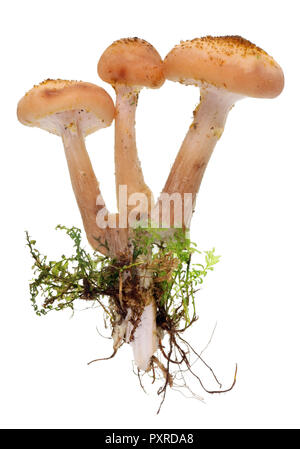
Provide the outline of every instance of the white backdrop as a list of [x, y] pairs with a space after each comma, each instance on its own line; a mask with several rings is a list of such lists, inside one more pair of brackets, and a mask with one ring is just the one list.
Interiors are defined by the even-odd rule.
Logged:
[[[300, 150], [299, 145], [299, 46], [297, 1], [232, 1], [170, 0], [146, 2], [142, 1], [53, 1], [46, 3], [29, 0], [22, 2], [14, 0], [1, 5], [1, 120], [2, 138], [1, 161], [1, 213], [0, 397], [0, 426], [6, 428], [224, 428], [299, 427], [299, 378], [300, 374], [299, 345], [300, 296], [299, 291], [299, 187]], [[54, 229], [57, 224], [82, 226], [74, 198], [60, 139], [41, 130], [22, 126], [16, 119], [16, 103], [31, 86], [47, 78], [79, 79], [99, 84], [114, 96], [113, 89], [98, 78], [96, 69], [99, 56], [117, 38], [138, 36], [152, 43], [163, 57], [178, 41], [208, 35], [241, 35], [268, 51], [284, 69], [286, 84], [283, 93], [275, 100], [247, 99], [238, 103], [230, 114], [225, 131], [214, 152], [202, 184], [192, 225], [192, 238], [203, 251], [214, 246], [222, 258], [214, 273], [210, 274], [197, 299], [199, 320], [188, 337], [199, 351], [206, 345], [216, 321], [218, 323], [212, 342], [206, 351], [206, 359], [227, 386], [232, 380], [235, 361], [239, 367], [237, 383], [232, 392], [211, 397], [197, 387], [205, 402], [185, 398], [177, 392], [169, 391], [161, 413], [156, 415], [159, 400], [152, 388], [146, 396], [132, 372], [132, 355], [129, 347], [123, 347], [115, 359], [87, 366], [88, 360], [111, 354], [111, 342], [100, 337], [95, 329], [103, 324], [100, 309], [80, 311], [71, 319], [68, 311], [37, 318], [29, 302], [28, 281], [31, 277], [31, 261], [25, 246], [25, 229], [37, 240], [40, 249], [54, 258], [69, 250], [68, 239]], [[142, 90], [137, 115], [137, 140], [146, 180], [156, 194], [160, 192], [177, 151], [189, 125], [199, 96], [197, 89], [168, 82], [159, 90]], [[87, 147], [106, 200], [112, 210], [115, 206], [113, 168], [113, 126], [87, 138]]]

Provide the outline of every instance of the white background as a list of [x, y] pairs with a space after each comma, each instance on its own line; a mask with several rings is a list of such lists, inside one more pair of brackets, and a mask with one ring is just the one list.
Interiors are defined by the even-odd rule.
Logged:
[[[300, 255], [299, 232], [300, 151], [299, 144], [299, 15], [296, 1], [154, 1], [45, 1], [2, 2], [0, 31], [1, 53], [1, 201], [0, 408], [0, 426], [6, 428], [254, 428], [299, 427], [300, 330], [299, 259]], [[98, 78], [96, 69], [99, 56], [117, 38], [138, 36], [151, 42], [163, 57], [179, 41], [207, 35], [242, 35], [270, 53], [284, 69], [286, 84], [281, 96], [273, 100], [246, 99], [238, 103], [230, 114], [224, 134], [217, 146], [203, 180], [192, 225], [192, 239], [204, 250], [215, 246], [222, 259], [198, 295], [199, 320], [189, 337], [199, 352], [207, 343], [214, 325], [218, 322], [214, 337], [204, 355], [226, 386], [232, 382], [235, 361], [239, 367], [237, 383], [233, 391], [219, 396], [208, 396], [197, 385], [197, 392], [205, 397], [205, 403], [185, 398], [177, 392], [169, 391], [160, 415], [156, 415], [159, 399], [151, 388], [149, 396], [144, 394], [132, 372], [132, 356], [130, 347], [123, 347], [115, 359], [87, 366], [88, 360], [111, 354], [111, 341], [100, 338], [95, 327], [102, 327], [102, 315], [98, 309], [78, 312], [71, 320], [69, 312], [53, 313], [40, 318], [35, 315], [29, 301], [28, 281], [31, 277], [31, 261], [25, 246], [25, 228], [37, 240], [39, 248], [54, 259], [70, 249], [67, 238], [53, 230], [57, 224], [82, 226], [71, 187], [60, 139], [41, 130], [24, 127], [16, 119], [17, 102], [31, 86], [47, 78], [79, 79], [99, 84], [114, 97], [113, 89]], [[146, 180], [156, 194], [160, 192], [177, 151], [189, 125], [199, 96], [196, 88], [167, 82], [160, 90], [142, 90], [137, 113], [137, 140]], [[106, 201], [111, 209], [115, 209], [113, 153], [113, 126], [88, 137], [87, 146]], [[207, 386], [214, 386], [207, 376]]]

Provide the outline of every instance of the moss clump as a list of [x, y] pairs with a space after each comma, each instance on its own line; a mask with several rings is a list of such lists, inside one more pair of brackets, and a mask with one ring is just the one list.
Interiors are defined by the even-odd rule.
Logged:
[[[73, 240], [74, 252], [71, 256], [62, 255], [59, 261], [48, 261], [47, 256], [42, 255], [36, 247], [36, 243], [26, 231], [27, 246], [34, 261], [32, 268], [35, 276], [30, 285], [31, 302], [37, 315], [44, 315], [53, 310], [59, 311], [68, 308], [74, 309], [74, 302], [78, 300], [94, 301], [102, 306], [107, 318], [112, 319], [115, 306], [110, 299], [118, 303], [137, 297], [138, 271], [145, 270], [151, 274], [153, 280], [152, 291], [157, 304], [158, 326], [163, 317], [171, 321], [174, 328], [181, 326], [187, 327], [196, 317], [196, 309], [195, 294], [199, 288], [208, 272], [213, 270], [220, 257], [215, 255], [214, 250], [203, 252], [203, 263], [192, 264], [192, 255], [201, 253], [181, 229], [174, 231], [173, 236], [166, 240], [161, 229], [139, 228], [133, 230], [129, 243], [128, 251], [117, 258], [103, 256], [96, 252], [91, 253], [82, 248], [81, 230], [75, 227], [69, 228], [59, 225], [56, 229], [65, 231], [68, 236]], [[124, 282], [124, 273], [127, 274]]]
[[[132, 329], [129, 341], [134, 340], [134, 332], [138, 325], [149, 296], [155, 301], [158, 344], [158, 357], [153, 354], [148, 371], [153, 378], [153, 382], [158, 379], [157, 372], [161, 373], [164, 383], [157, 393], [165, 397], [167, 386], [187, 387], [183, 373], [189, 371], [207, 392], [212, 393], [227, 391], [232, 388], [235, 382], [235, 376], [232, 386], [226, 390], [209, 391], [203, 385], [200, 378], [194, 373], [190, 359], [191, 353], [201, 360], [212, 373], [220, 388], [222, 387], [212, 370], [201, 357], [182, 336], [183, 332], [197, 320], [196, 294], [208, 273], [221, 258], [215, 255], [215, 250], [200, 252], [182, 229], [170, 231], [152, 228], [132, 228], [126, 252], [115, 257], [103, 256], [96, 252], [90, 253], [82, 247], [81, 230], [75, 227], [69, 228], [59, 225], [56, 229], [64, 231], [73, 240], [74, 253], [69, 256], [62, 255], [59, 261], [48, 261], [47, 256], [42, 255], [36, 247], [36, 243], [26, 231], [27, 245], [34, 262], [33, 266], [34, 278], [30, 283], [31, 302], [37, 315], [44, 315], [53, 310], [59, 311], [68, 308], [74, 310], [75, 301], [83, 300], [102, 307], [106, 321], [110, 322], [113, 335], [125, 321], [130, 308]], [[113, 357], [124, 340], [122, 336], [118, 344], [114, 343]], [[195, 263], [191, 260], [196, 253], [202, 259], [202, 263]], [[181, 378], [181, 384], [173, 384], [175, 379]], [[151, 281], [146, 287], [145, 279], [148, 276]], [[176, 365], [177, 370], [172, 373], [171, 365]]]

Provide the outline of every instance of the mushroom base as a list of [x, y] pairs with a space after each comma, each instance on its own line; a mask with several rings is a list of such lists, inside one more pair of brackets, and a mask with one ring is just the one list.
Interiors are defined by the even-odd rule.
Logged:
[[[183, 336], [187, 329], [197, 320], [195, 294], [206, 275], [219, 260], [219, 256], [214, 256], [214, 250], [205, 252], [205, 261], [201, 264], [191, 264], [191, 257], [195, 252], [200, 254], [181, 229], [176, 231], [169, 240], [165, 240], [165, 234], [150, 228], [132, 230], [132, 236], [128, 244], [127, 250], [117, 256], [102, 256], [97, 252], [91, 254], [81, 247], [81, 229], [58, 226], [58, 229], [64, 230], [73, 241], [75, 253], [58, 261], [49, 261], [36, 248], [36, 243], [27, 233], [27, 245], [34, 261], [33, 269], [36, 276], [30, 284], [31, 301], [37, 315], [43, 315], [53, 310], [74, 309], [73, 302], [79, 299], [102, 308], [112, 330], [113, 348], [112, 358], [123, 344], [127, 343], [132, 346], [137, 374], [142, 385], [141, 377], [146, 373], [152, 378], [152, 383], [163, 382], [158, 391], [164, 401], [168, 387], [187, 389], [190, 394], [191, 389], [186, 380], [187, 375], [193, 376], [207, 393], [222, 393], [221, 385], [213, 371], [202, 358], [202, 353], [199, 354]], [[194, 358], [199, 359], [212, 374], [221, 389], [208, 391], [194, 370]]]
[[[129, 343], [133, 349], [134, 359], [140, 384], [144, 391], [142, 378], [146, 372], [152, 379], [152, 384], [158, 381], [163, 382], [157, 392], [162, 398], [157, 414], [158, 414], [165, 399], [168, 387], [176, 390], [185, 389], [196, 399], [203, 400], [201, 396], [192, 391], [188, 383], [188, 376], [197, 381], [205, 392], [212, 394], [228, 392], [233, 388], [236, 382], [237, 365], [235, 371], [233, 381], [230, 387], [222, 390], [222, 385], [212, 369], [205, 361], [202, 356], [202, 352], [198, 353], [184, 337], [184, 333], [187, 328], [179, 328], [174, 323], [174, 316], [167, 314], [161, 304], [159, 298], [150, 297], [146, 291], [137, 298], [123, 298], [122, 305], [117, 297], [111, 298], [111, 309], [114, 313], [115, 321], [112, 325], [113, 351], [111, 358], [115, 356], [119, 348], [125, 343]], [[193, 368], [197, 359], [208, 369], [218, 386], [217, 390], [210, 390], [205, 387], [200, 377]], [[188, 327], [198, 319], [194, 317]], [[107, 359], [98, 359], [91, 362]]]

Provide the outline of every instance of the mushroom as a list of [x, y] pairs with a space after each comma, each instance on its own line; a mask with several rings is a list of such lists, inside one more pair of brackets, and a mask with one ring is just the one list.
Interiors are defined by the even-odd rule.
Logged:
[[[180, 43], [168, 54], [163, 62], [155, 49], [146, 41], [136, 38], [121, 39], [115, 42], [105, 50], [98, 63], [98, 75], [113, 86], [116, 92], [116, 109], [108, 94], [101, 87], [81, 81], [47, 80], [30, 90], [19, 102], [17, 113], [19, 121], [28, 126], [39, 127], [62, 137], [73, 188], [89, 243], [95, 249], [108, 256], [109, 263], [102, 268], [109, 281], [109, 289], [95, 288], [95, 295], [106, 294], [110, 297], [108, 309], [112, 325], [113, 357], [124, 341], [132, 345], [137, 370], [149, 371], [152, 367], [155, 381], [155, 365], [164, 373], [165, 383], [158, 393], [163, 393], [164, 400], [166, 388], [174, 384], [169, 368], [170, 363], [180, 365], [185, 362], [188, 371], [202, 384], [200, 378], [193, 373], [187, 356], [190, 346], [186, 341], [179, 337], [188, 346], [185, 352], [176, 342], [175, 336], [184, 331], [197, 316], [190, 320], [184, 306], [189, 302], [189, 291], [202, 275], [190, 284], [187, 274], [191, 273], [189, 256], [185, 274], [180, 268], [179, 277], [183, 283], [173, 283], [172, 275], [184, 256], [193, 254], [186, 246], [169, 250], [164, 244], [174, 233], [177, 222], [175, 218], [175, 195], [179, 196], [181, 213], [184, 218], [184, 227], [189, 227], [197, 193], [207, 164], [217, 141], [221, 137], [228, 113], [236, 101], [246, 96], [260, 98], [273, 98], [280, 94], [284, 83], [282, 70], [272, 57], [248, 41], [238, 36], [208, 37]], [[201, 87], [201, 100], [194, 113], [194, 119], [180, 149], [153, 214], [153, 200], [151, 191], [145, 182], [137, 153], [135, 131], [135, 118], [138, 96], [142, 87], [159, 88], [164, 82], [165, 78], [185, 84]], [[110, 125], [115, 116], [115, 149], [116, 185], [119, 214], [109, 214], [104, 203], [84, 142], [84, 137], [99, 129]], [[162, 259], [153, 257], [151, 239], [145, 241], [145, 246], [133, 248], [137, 242], [131, 242], [133, 226], [130, 217], [134, 200], [145, 200], [140, 209], [140, 217], [155, 218], [151, 224], [157, 225], [157, 219], [164, 225], [160, 207], [164, 202], [164, 195], [172, 197], [173, 205], [169, 225], [159, 237], [159, 247], [162, 251]], [[169, 351], [167, 356], [161, 342], [165, 332], [169, 334]], [[166, 369], [154, 354], [158, 347], [168, 363]], [[177, 325], [185, 315], [186, 326], [180, 330]], [[192, 198], [188, 206], [181, 200], [187, 197]], [[165, 293], [169, 304], [164, 309]], [[176, 305], [181, 294], [183, 304]], [[166, 291], [161, 285], [168, 280]], [[180, 289], [180, 295], [172, 291]]]
[[96, 222], [96, 218], [99, 211], [106, 212], [106, 208], [99, 189], [99, 185], [95, 175], [85, 146], [84, 137], [102, 128], [109, 126], [113, 120], [115, 111], [113, 101], [107, 92], [100, 87], [90, 83], [80, 81], [54, 80], [49, 79], [32, 88], [18, 103], [17, 114], [19, 120], [22, 124], [43, 129], [62, 137], [72, 185], [81, 215], [88, 240], [92, 247], [104, 254], [108, 252], [107, 248], [99, 243], [109, 242], [110, 251], [114, 253], [118, 251], [118, 246], [122, 246], [120, 242], [120, 231], [116, 239], [117, 229], [101, 229]]
[[[135, 123], [135, 116], [139, 93], [142, 87], [158, 88], [164, 83], [163, 64], [160, 56], [153, 46], [144, 40], [136, 38], [126, 38], [116, 41], [105, 50], [98, 63], [98, 73], [101, 79], [112, 85], [116, 92], [115, 137], [115, 159], [116, 189], [119, 212], [121, 207], [120, 194], [120, 186], [127, 186], [127, 201], [131, 195], [144, 194], [148, 204], [141, 205], [141, 212], [148, 215], [148, 209], [152, 201], [152, 194], [144, 179], [136, 148]], [[134, 204], [129, 200], [128, 211]], [[137, 197], [143, 199], [142, 195]], [[132, 196], [132, 200], [136, 197]]]
[[[158, 88], [164, 83], [163, 64], [160, 56], [153, 46], [144, 40], [135, 37], [117, 40], [105, 50], [98, 63], [98, 73], [101, 79], [109, 83], [114, 87], [116, 94], [115, 133], [115, 167], [117, 200], [120, 216], [126, 217], [126, 226], [133, 205], [139, 200], [138, 213], [133, 218], [133, 223], [129, 220], [129, 226], [136, 224], [136, 220], [142, 222], [150, 216], [150, 207], [153, 201], [152, 192], [146, 184], [138, 157], [136, 144], [135, 125], [136, 108], [140, 91], [143, 87]], [[131, 311], [127, 313], [127, 327], [122, 326], [123, 331], [122, 336], [126, 333], [126, 342], [131, 341], [136, 365], [140, 370], [147, 370], [151, 357], [157, 348], [156, 321], [156, 308], [154, 299], [152, 298], [146, 303], [140, 318], [140, 323], [134, 331], [133, 340], [131, 336], [133, 328], [130, 321]], [[150, 290], [151, 282], [148, 277], [143, 276], [142, 270], [138, 270], [140, 289]], [[124, 192], [126, 197], [121, 200], [120, 195]]]
[[[204, 172], [213, 150], [223, 131], [228, 113], [237, 100], [244, 98], [245, 96], [259, 98], [273, 98], [280, 94], [284, 85], [284, 76], [282, 70], [272, 57], [249, 41], [239, 36], [214, 37], [208, 36], [183, 42], [176, 46], [169, 52], [164, 61], [164, 72], [167, 79], [187, 85], [194, 85], [201, 88], [200, 104], [195, 108], [193, 121], [179, 151], [163, 190], [165, 194], [179, 193], [182, 199], [187, 192], [193, 195], [190, 209], [185, 211], [187, 228], [190, 222], [197, 195]], [[174, 212], [171, 221], [174, 226]]]

